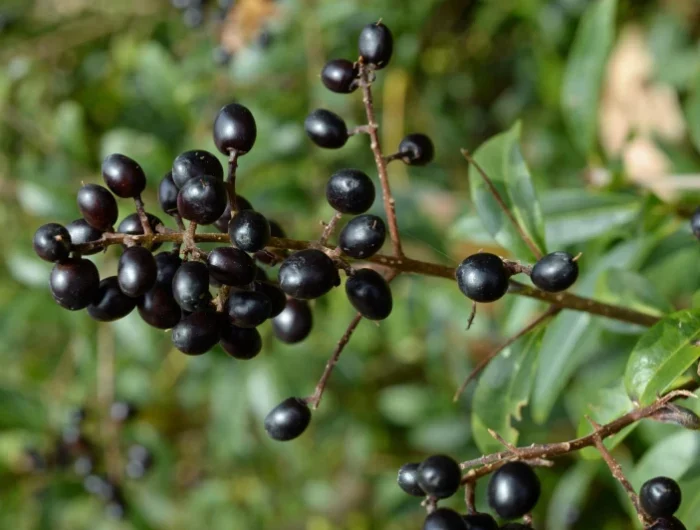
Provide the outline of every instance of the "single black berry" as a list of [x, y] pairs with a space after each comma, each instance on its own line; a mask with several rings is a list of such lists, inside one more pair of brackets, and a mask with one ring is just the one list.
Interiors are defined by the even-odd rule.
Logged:
[[499, 516], [505, 519], [512, 519], [524, 516], [534, 508], [540, 496], [540, 481], [530, 466], [522, 462], [517, 461], [507, 463], [500, 468], [491, 476], [488, 484], [487, 495], [489, 505]]
[[209, 287], [209, 272], [207, 267], [204, 263], [192, 261], [189, 261], [182, 264], [173, 277], [172, 288], [173, 295], [178, 304], [185, 310], [190, 312], [201, 311], [209, 307], [211, 298]]
[[317, 109], [307, 116], [305, 123], [305, 130], [309, 138], [318, 146], [331, 149], [335, 149], [343, 147], [347, 141], [348, 137], [348, 132], [347, 127], [343, 119], [333, 112], [323, 109]]
[[464, 515], [463, 518], [466, 526], [466, 530], [498, 530], [499, 527], [496, 521], [491, 515], [484, 513], [472, 513], [474, 514]]
[[272, 323], [273, 330], [276, 337], [283, 342], [290, 344], [301, 342], [308, 336], [312, 328], [313, 322], [313, 317], [311, 311], [307, 302], [291, 298], [287, 300], [284, 310], [277, 316], [273, 318]]
[[256, 273], [255, 264], [252, 258], [245, 251], [232, 247], [218, 247], [210, 252], [207, 261], [209, 272], [212, 277], [222, 284], [227, 285], [241, 287], [246, 286], [253, 282]]
[[270, 302], [270, 318], [276, 317], [286, 308], [287, 298], [283, 291], [276, 286], [266, 281], [256, 281], [254, 285], [255, 290], [260, 292], [268, 298]]
[[696, 238], [700, 239], [700, 206], [694, 212], [691, 218], [690, 223], [692, 231]]
[[668, 518], [661, 518], [655, 521], [653, 525], [649, 527], [649, 530], [687, 530], [685, 525], [679, 520], [675, 517]]
[[353, 62], [343, 59], [336, 59], [328, 62], [323, 68], [321, 72], [321, 79], [324, 85], [330, 90], [337, 93], [351, 93], [358, 87], [357, 80], [359, 73], [359, 69]]
[[285, 400], [274, 408], [266, 417], [264, 421], [264, 426], [266, 431], [271, 438], [280, 441], [288, 441], [296, 438], [304, 432], [310, 423], [311, 417], [311, 412], [306, 402], [299, 398], [292, 397]]
[[408, 463], [399, 468], [397, 482], [402, 490], [410, 495], [420, 497], [424, 497], [425, 493], [418, 484], [417, 479], [419, 463]]
[[156, 284], [164, 286], [168, 289], [172, 289], [172, 284], [173, 278], [182, 263], [182, 259], [175, 252], [162, 252], [155, 255], [157, 270]]
[[244, 154], [251, 150], [256, 140], [257, 130], [255, 120], [251, 112], [244, 106], [236, 103], [232, 103], [223, 107], [216, 116], [213, 128], [213, 136], [216, 146], [221, 153], [228, 156], [231, 151], [235, 150], [240, 154]]
[[375, 69], [383, 69], [389, 62], [393, 52], [393, 37], [391, 32], [383, 23], [373, 23], [364, 27], [360, 34], [358, 45], [360, 54], [365, 63], [373, 65]]
[[401, 160], [405, 163], [409, 165], [423, 166], [431, 162], [434, 157], [434, 146], [430, 138], [423, 134], [418, 133], [408, 135], [400, 142], [399, 149], [401, 156]]
[[[144, 234], [143, 226], [138, 213], [133, 213], [124, 218], [119, 224], [117, 228], [117, 232], [135, 236]], [[159, 218], [149, 213], [146, 213], [146, 217], [151, 230], [155, 233], [158, 226], [163, 224]], [[152, 252], [158, 249], [163, 245], [160, 243], [153, 243], [151, 248]]]
[[182, 314], [182, 309], [173, 296], [170, 286], [157, 285], [147, 292], [143, 297], [139, 299], [137, 305], [139, 314], [144, 321], [151, 326], [160, 329], [171, 329], [180, 321]]
[[[222, 233], [227, 233], [230, 220], [231, 220], [231, 205], [227, 202], [226, 208], [222, 214], [213, 225]], [[238, 211], [247, 210], [254, 210], [251, 204], [248, 200], [238, 194], [236, 203]]]
[[423, 525], [423, 530], [465, 530], [465, 524], [461, 515], [455, 511], [449, 508], [439, 508], [427, 515]]
[[68, 258], [71, 250], [71, 237], [69, 232], [66, 227], [56, 223], [48, 223], [38, 228], [34, 235], [33, 242], [33, 246], [34, 250], [39, 257], [46, 261], [52, 262], [64, 260]]
[[344, 253], [349, 256], [360, 259], [370, 257], [379, 251], [385, 242], [386, 234], [386, 227], [384, 221], [380, 218], [371, 214], [363, 214], [350, 220], [342, 230], [339, 236], [339, 246]]
[[270, 226], [266, 218], [261, 214], [253, 210], [242, 210], [237, 213], [229, 223], [228, 233], [232, 243], [238, 248], [247, 252], [255, 252], [264, 248], [271, 236], [271, 231]]
[[241, 328], [229, 322], [225, 322], [221, 324], [220, 333], [220, 339], [219, 343], [225, 352], [237, 359], [244, 360], [248, 360], [257, 356], [262, 349], [262, 339], [260, 334], [256, 328]]
[[456, 492], [460, 485], [461, 477], [461, 473], [459, 465], [454, 459], [444, 455], [434, 455], [426, 459], [419, 465], [417, 479], [420, 486], [427, 494], [439, 498], [446, 498], [451, 496]]
[[53, 267], [50, 277], [50, 289], [53, 297], [60, 306], [70, 310], [78, 310], [86, 307], [95, 300], [98, 293], [100, 280], [98, 271], [94, 263], [86, 259], [76, 258], [69, 258], [57, 264]]
[[[72, 245], [80, 245], [100, 240], [103, 232], [89, 225], [85, 220], [81, 218], [66, 225], [66, 228], [70, 235], [71, 239]], [[99, 247], [89, 251], [80, 251], [84, 255], [93, 255], [103, 250]]]
[[217, 313], [206, 311], [198, 311], [182, 319], [177, 325], [173, 327], [171, 336], [173, 344], [178, 350], [189, 355], [200, 355], [206, 353], [216, 345], [219, 340], [219, 335], [220, 320]]
[[136, 306], [136, 299], [126, 295], [120, 289], [118, 280], [116, 276], [112, 276], [104, 279], [99, 283], [98, 292], [91, 304], [87, 306], [87, 312], [93, 319], [105, 322], [117, 320], [122, 318], [129, 314]]
[[171, 174], [173, 181], [178, 188], [181, 188], [191, 179], [204, 176], [211, 176], [219, 179], [223, 179], [224, 173], [223, 166], [217, 157], [208, 151], [202, 150], [191, 150], [178, 155], [174, 160]]
[[102, 175], [109, 189], [117, 196], [123, 198], [130, 198], [139, 196], [144, 190], [146, 186], [146, 177], [144, 172], [140, 165], [132, 159], [122, 154], [111, 154], [105, 158], [102, 164]]
[[558, 251], [549, 254], [543, 257], [533, 266], [531, 276], [532, 282], [539, 288], [545, 291], [552, 292], [559, 292], [567, 289], [573, 285], [577, 278], [579, 273], [578, 265], [573, 256], [565, 252]]
[[157, 267], [155, 259], [150, 251], [143, 247], [134, 246], [126, 249], [120, 258], [118, 266], [118, 276], [119, 286], [123, 293], [131, 297], [139, 297], [143, 295], [152, 288], [156, 281], [157, 275]]
[[178, 213], [185, 219], [204, 225], [211, 224], [218, 220], [225, 211], [227, 202], [227, 194], [225, 185], [223, 181], [212, 176], [201, 176], [187, 181], [178, 193], [177, 203]]
[[102, 231], [106, 231], [112, 228], [118, 217], [118, 208], [116, 200], [112, 194], [104, 187], [94, 184], [86, 184], [79, 189], [77, 196], [77, 201], [80, 212], [87, 223], [91, 226]]
[[642, 485], [639, 495], [642, 508], [649, 515], [656, 518], [669, 517], [673, 515], [678, 509], [681, 503], [681, 489], [676, 481], [667, 477], [656, 477], [649, 480]]
[[366, 212], [372, 205], [375, 199], [375, 187], [372, 181], [368, 175], [361, 171], [356, 169], [343, 169], [334, 173], [329, 180], [326, 187], [326, 197], [329, 204], [340, 213], [357, 215]]
[[264, 293], [257, 291], [235, 291], [230, 293], [225, 306], [225, 310], [234, 325], [240, 327], [249, 328], [256, 327], [264, 322], [270, 316], [271, 310], [271, 304], [269, 299]]
[[392, 310], [393, 304], [392, 294], [389, 285], [382, 275], [371, 269], [359, 269], [353, 275], [348, 278], [345, 285], [347, 297], [355, 309], [364, 317], [371, 320], [382, 320], [388, 317]]
[[176, 186], [172, 176], [172, 172], [168, 172], [162, 179], [159, 185], [158, 194], [158, 198], [161, 208], [166, 214], [171, 215], [177, 214], [177, 197], [180, 189]]
[[340, 279], [334, 263], [327, 255], [317, 249], [305, 249], [292, 254], [281, 264], [279, 271], [279, 278], [280, 288], [289, 296], [300, 299], [312, 299], [317, 298], [325, 294], [340, 283]]
[[502, 261], [498, 256], [488, 253], [478, 253], [466, 258], [457, 268], [455, 273], [460, 290], [471, 300], [484, 303], [498, 300], [507, 293], [509, 275]]

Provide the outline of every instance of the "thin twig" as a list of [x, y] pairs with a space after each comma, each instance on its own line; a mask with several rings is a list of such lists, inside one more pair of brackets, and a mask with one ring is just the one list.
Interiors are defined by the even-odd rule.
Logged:
[[[149, 236], [153, 236], [153, 230], [148, 219], [145, 209], [144, 203], [142, 199], [140, 194], [134, 197], [134, 201], [136, 206], [137, 212], [142, 228], [144, 235]], [[149, 245], [148, 237], [145, 239], [147, 240], [146, 245]]]
[[476, 485], [475, 481], [469, 481], [464, 484], [465, 494], [465, 502], [467, 509], [467, 514], [472, 514], [476, 513], [475, 499], [476, 491]]
[[331, 219], [325, 226], [322, 234], [319, 240], [319, 244], [325, 247], [329, 238], [333, 233], [338, 223], [342, 217], [342, 215], [340, 212], [336, 212]]
[[472, 305], [471, 309], [470, 314], [467, 321], [466, 331], [468, 331], [471, 327], [473, 323], [476, 316], [477, 310], [477, 303], [473, 301], [472, 300]]

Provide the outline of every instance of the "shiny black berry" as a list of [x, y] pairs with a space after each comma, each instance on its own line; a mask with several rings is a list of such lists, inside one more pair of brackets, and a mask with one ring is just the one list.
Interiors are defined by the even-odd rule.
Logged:
[[115, 275], [104, 279], [99, 283], [98, 292], [91, 304], [87, 306], [87, 312], [93, 319], [105, 322], [118, 320], [129, 314], [136, 306], [136, 299], [126, 295], [120, 290], [118, 279]]
[[247, 252], [255, 252], [265, 247], [271, 236], [271, 231], [270, 226], [265, 216], [253, 210], [242, 210], [237, 213], [229, 223], [228, 233], [232, 243], [238, 248]]
[[143, 295], [154, 286], [157, 276], [157, 267], [155, 259], [151, 252], [143, 247], [134, 246], [126, 249], [120, 258], [118, 266], [118, 276], [119, 286], [122, 292], [128, 296], [136, 298]]
[[342, 230], [339, 236], [339, 246], [344, 253], [349, 256], [360, 259], [370, 257], [379, 251], [385, 242], [386, 234], [386, 229], [384, 221], [380, 218], [371, 214], [364, 214], [351, 219]]
[[182, 309], [173, 296], [171, 287], [157, 284], [139, 300], [137, 305], [139, 314], [143, 321], [153, 327], [160, 329], [171, 329], [180, 321], [182, 314]]
[[456, 277], [459, 288], [471, 300], [484, 303], [496, 301], [507, 293], [509, 275], [502, 261], [498, 256], [488, 253], [478, 253], [466, 258], [456, 269]]
[[359, 269], [345, 282], [346, 294], [353, 307], [365, 318], [372, 320], [382, 320], [388, 317], [392, 310], [393, 304], [392, 294], [389, 285], [382, 275], [371, 269]]
[[370, 177], [360, 170], [354, 169], [343, 169], [334, 173], [329, 180], [326, 189], [326, 197], [329, 204], [340, 213], [357, 215], [365, 212], [373, 205], [375, 198], [375, 187]]
[[79, 189], [77, 196], [77, 203], [82, 216], [89, 225], [101, 231], [106, 231], [112, 228], [118, 217], [118, 208], [116, 200], [112, 194], [104, 187], [94, 184], [86, 184]]
[[649, 515], [656, 518], [669, 517], [673, 515], [678, 509], [681, 503], [681, 489], [676, 481], [667, 477], [655, 477], [644, 483], [641, 488], [639, 494], [641, 505], [645, 512]]
[[336, 59], [328, 62], [323, 68], [321, 72], [321, 79], [324, 85], [330, 90], [337, 93], [351, 93], [358, 87], [357, 80], [359, 73], [359, 68], [350, 61], [343, 59]]
[[217, 157], [208, 151], [202, 150], [191, 150], [178, 155], [174, 160], [171, 174], [173, 181], [178, 188], [181, 188], [191, 179], [204, 176], [211, 176], [219, 179], [223, 179], [224, 173], [223, 166]]
[[60, 306], [70, 310], [79, 310], [84, 308], [94, 301], [98, 293], [100, 280], [98, 271], [94, 263], [86, 259], [76, 258], [69, 258], [57, 264], [53, 267], [50, 277], [50, 289], [53, 297]]
[[650, 526], [648, 530], [687, 530], [685, 525], [679, 520], [675, 517], [668, 518], [663, 518], [656, 520], [654, 524]]
[[409, 165], [423, 166], [431, 162], [434, 157], [434, 146], [430, 138], [423, 134], [409, 134], [402, 140], [399, 146], [399, 151], [402, 161]]
[[162, 179], [159, 185], [158, 194], [158, 198], [161, 209], [168, 215], [173, 215], [177, 214], [177, 197], [179, 192], [179, 188], [175, 184], [172, 177], [172, 173], [168, 172]]
[[423, 525], [423, 530], [465, 530], [465, 524], [460, 514], [449, 508], [439, 508], [427, 515]]
[[139, 196], [144, 190], [146, 186], [146, 177], [144, 172], [140, 165], [132, 159], [122, 154], [111, 154], [105, 158], [102, 164], [102, 175], [109, 189], [117, 196], [123, 198], [130, 198]]
[[226, 208], [227, 202], [227, 194], [225, 185], [223, 181], [212, 176], [203, 176], [188, 180], [178, 193], [177, 204], [178, 211], [181, 217], [203, 225], [212, 224], [220, 218]]
[[33, 246], [34, 250], [39, 257], [46, 261], [52, 262], [64, 260], [68, 258], [71, 250], [71, 237], [69, 232], [66, 227], [56, 223], [48, 223], [38, 228], [34, 235], [33, 242]]
[[343, 147], [347, 141], [348, 137], [348, 132], [347, 127], [343, 119], [333, 112], [323, 109], [317, 109], [307, 116], [305, 123], [305, 130], [308, 137], [317, 145], [324, 148], [335, 149]]
[[206, 311], [198, 311], [184, 318], [173, 328], [171, 337], [174, 346], [180, 351], [189, 355], [200, 355], [206, 353], [216, 345], [219, 340], [219, 335], [220, 320], [217, 313]]
[[209, 272], [213, 278], [222, 284], [227, 285], [241, 287], [251, 284], [254, 280], [256, 271], [253, 259], [245, 251], [232, 247], [218, 247], [210, 252], [207, 261]]
[[245, 328], [257, 327], [270, 317], [271, 309], [271, 304], [269, 298], [261, 292], [257, 291], [235, 291], [230, 293], [225, 306], [225, 310], [234, 325]]
[[284, 343], [291, 344], [297, 343], [303, 341], [309, 334], [313, 325], [313, 315], [307, 302], [291, 298], [287, 300], [284, 310], [277, 316], [273, 318], [272, 325], [275, 336]]
[[182, 264], [173, 277], [172, 288], [172, 292], [175, 299], [182, 309], [191, 312], [200, 311], [208, 308], [210, 304], [211, 296], [209, 289], [209, 272], [205, 263], [190, 261]]
[[406, 463], [399, 469], [398, 474], [397, 483], [402, 490], [410, 495], [420, 497], [424, 497], [426, 494], [418, 484], [417, 479], [419, 463]]
[[433, 496], [439, 499], [450, 497], [456, 492], [460, 485], [461, 477], [461, 471], [458, 463], [453, 459], [444, 455], [435, 455], [426, 459], [419, 465], [417, 477], [419, 486], [429, 495]]
[[[213, 225], [222, 233], [227, 233], [230, 220], [231, 220], [231, 205], [227, 202], [226, 208], [220, 217]], [[248, 200], [241, 196], [237, 194], [237, 205], [238, 211], [247, 210], [254, 210], [251, 204]]]
[[286, 307], [287, 298], [283, 291], [276, 286], [266, 281], [256, 281], [253, 288], [265, 295], [270, 301], [270, 318], [278, 316]]
[[579, 272], [578, 265], [573, 256], [565, 252], [559, 252], [551, 253], [543, 257], [533, 266], [531, 276], [532, 282], [539, 288], [545, 291], [552, 292], [559, 292], [567, 289], [573, 285], [578, 277]]
[[221, 153], [228, 156], [233, 149], [240, 154], [244, 154], [251, 150], [255, 142], [257, 134], [257, 130], [255, 120], [251, 112], [245, 107], [239, 104], [233, 103], [223, 107], [216, 116], [213, 128], [213, 136], [215, 144]]
[[[143, 226], [138, 213], [133, 213], [124, 218], [119, 224], [117, 228], [117, 232], [130, 235], [143, 235], [144, 233]], [[146, 213], [147, 220], [152, 231], [155, 233], [158, 226], [163, 224], [159, 218], [149, 213]], [[163, 245], [160, 243], [153, 243], [151, 248], [152, 252], [158, 249]]]
[[257, 329], [253, 328], [241, 328], [229, 322], [225, 322], [221, 324], [220, 333], [220, 339], [219, 343], [225, 352], [236, 359], [244, 360], [248, 360], [257, 356], [262, 349], [262, 339]]
[[[92, 242], [101, 239], [103, 232], [89, 225], [85, 220], [81, 218], [66, 225], [66, 228], [70, 235], [71, 239], [72, 245], [79, 245]], [[82, 255], [90, 255], [95, 254], [101, 251], [100, 247], [89, 251], [82, 251]]]
[[360, 34], [358, 44], [359, 52], [365, 63], [373, 65], [375, 69], [383, 69], [389, 62], [393, 52], [393, 37], [391, 32], [383, 23], [373, 23], [364, 27]]
[[176, 253], [170, 252], [162, 252], [155, 255], [157, 270], [156, 284], [159, 285], [164, 286], [169, 289], [172, 289], [172, 283], [174, 275], [182, 264], [182, 260]]
[[463, 518], [466, 526], [466, 530], [498, 530], [499, 526], [495, 520], [491, 515], [484, 513], [472, 513], [474, 514], [464, 515]]
[[505, 519], [513, 519], [524, 516], [534, 508], [540, 496], [540, 481], [530, 466], [522, 462], [517, 461], [507, 463], [496, 471], [490, 478], [487, 491], [488, 504], [501, 517]]
[[700, 239], [700, 207], [694, 211], [690, 221], [691, 229], [696, 238]]
[[288, 441], [296, 438], [304, 432], [310, 423], [311, 417], [311, 413], [307, 403], [299, 398], [292, 397], [285, 400], [274, 408], [266, 417], [264, 423], [265, 430], [271, 438], [280, 441]]
[[340, 283], [340, 278], [333, 262], [327, 255], [317, 249], [305, 249], [292, 254], [280, 265], [279, 276], [280, 288], [289, 296], [299, 299], [312, 299], [317, 298], [325, 294]]

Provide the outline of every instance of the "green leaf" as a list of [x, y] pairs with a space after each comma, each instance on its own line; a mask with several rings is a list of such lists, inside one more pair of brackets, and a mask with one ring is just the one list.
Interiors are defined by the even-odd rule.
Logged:
[[686, 102], [685, 109], [690, 135], [696, 150], [700, 152], [700, 75], [697, 75], [693, 88]]
[[37, 398], [18, 391], [13, 389], [0, 387], [0, 403], [2, 403], [2, 407], [0, 407], [0, 429], [24, 429], [40, 431], [46, 427], [46, 419], [45, 408]]
[[661, 316], [673, 310], [673, 306], [659, 293], [654, 284], [642, 275], [626, 269], [613, 268], [604, 272], [599, 278], [596, 293], [596, 299], [611, 304], [623, 305], [628, 308], [653, 315]]
[[654, 401], [657, 396], [669, 390], [677, 379], [700, 357], [700, 347], [692, 344], [700, 338], [700, 309], [678, 311], [668, 316], [655, 325], [640, 338], [629, 359], [625, 374], [625, 383], [628, 394], [642, 405], [646, 405]]
[[547, 528], [566, 530], [572, 527], [574, 523], [571, 516], [582, 509], [587, 497], [589, 489], [597, 470], [597, 465], [580, 460], [576, 465], [564, 473], [558, 481], [548, 505], [547, 520]]
[[608, 55], [614, 39], [614, 22], [616, 7], [616, 0], [597, 0], [588, 7], [578, 27], [565, 70], [561, 95], [561, 104], [564, 120], [574, 143], [585, 157], [593, 151], [596, 130], [599, 98]]
[[[521, 152], [519, 144], [521, 127], [517, 122], [511, 129], [490, 139], [477, 149], [473, 157], [489, 177], [505, 204], [513, 213], [520, 226], [542, 252], [546, 252], [544, 237], [544, 223], [539, 203], [532, 182], [530, 174]], [[472, 201], [485, 228], [496, 240], [499, 244], [511, 251], [519, 258], [531, 260], [534, 256], [496, 200], [481, 176], [475, 168], [470, 168], [470, 186]]]
[[491, 361], [480, 377], [474, 393], [472, 423], [475, 441], [480, 450], [486, 454], [502, 449], [502, 445], [488, 434], [488, 429], [494, 430], [510, 443], [517, 444], [519, 433], [512, 425], [512, 419], [521, 420], [521, 408], [527, 405], [534, 377], [538, 355], [539, 345], [543, 332], [537, 331], [527, 337], [522, 338]]
[[637, 491], [644, 482], [650, 478], [658, 476], [665, 476], [678, 481], [695, 465], [700, 457], [700, 433], [692, 431], [679, 431], [663, 439], [651, 447], [638, 462], [632, 473], [628, 478]]

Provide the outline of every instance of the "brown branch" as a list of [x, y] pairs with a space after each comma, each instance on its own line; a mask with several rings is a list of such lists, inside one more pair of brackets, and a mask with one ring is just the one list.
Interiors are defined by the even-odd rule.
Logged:
[[319, 244], [325, 247], [329, 238], [333, 233], [338, 223], [342, 217], [342, 215], [340, 212], [336, 212], [329, 222], [326, 224], [322, 234], [319, 240]]
[[464, 484], [465, 494], [465, 502], [467, 509], [467, 514], [472, 514], [476, 513], [475, 499], [476, 493], [476, 485], [475, 481], [469, 481]]
[[134, 196], [134, 200], [139, 218], [143, 230], [145, 235], [153, 235], [153, 231], [148, 220], [145, 210], [145, 207], [141, 195]]

